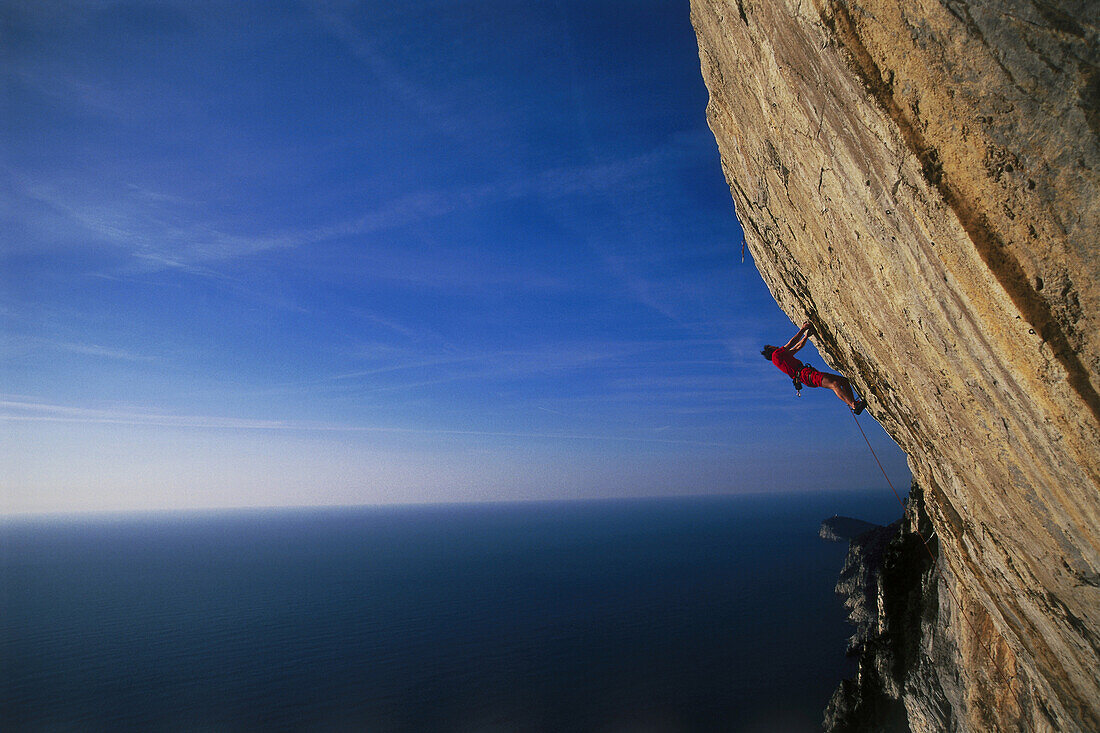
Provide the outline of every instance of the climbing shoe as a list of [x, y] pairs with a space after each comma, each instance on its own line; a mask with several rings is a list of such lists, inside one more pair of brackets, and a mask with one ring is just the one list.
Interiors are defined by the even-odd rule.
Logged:
[[860, 415], [866, 407], [868, 403], [864, 400], [860, 400], [855, 403], [853, 410], [855, 415]]

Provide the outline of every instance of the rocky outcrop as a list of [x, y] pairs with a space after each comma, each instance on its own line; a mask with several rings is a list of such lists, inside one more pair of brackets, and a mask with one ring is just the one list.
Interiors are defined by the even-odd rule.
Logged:
[[822, 539], [835, 542], [852, 540], [881, 526], [863, 520], [837, 515], [835, 515], [823, 521], [819, 529], [819, 535]]
[[921, 489], [915, 483], [908, 499], [904, 518], [886, 527], [877, 527], [853, 538], [835, 591], [843, 597], [855, 632], [850, 641], [848, 653], [857, 659], [858, 675], [842, 682], [825, 710], [825, 729], [837, 733], [894, 733], [912, 728], [911, 716], [921, 729], [945, 731], [959, 730], [949, 698], [958, 696], [955, 668], [960, 654], [950, 635], [944, 635], [939, 621], [941, 573], [937, 562], [938, 548], [924, 507]]
[[953, 654], [937, 660], [926, 647], [904, 664], [941, 664], [942, 699], [900, 696], [914, 730], [940, 730], [938, 720], [963, 730], [1100, 730], [1100, 286], [1100, 256], [1094, 239], [1100, 231], [1100, 75], [1097, 45], [1100, 3], [1068, 0], [691, 0], [703, 76], [710, 92], [708, 117], [754, 261], [779, 304], [797, 324], [809, 319], [816, 327], [815, 343], [832, 368], [848, 375], [870, 404], [869, 410], [906, 452], [937, 538], [935, 641]]

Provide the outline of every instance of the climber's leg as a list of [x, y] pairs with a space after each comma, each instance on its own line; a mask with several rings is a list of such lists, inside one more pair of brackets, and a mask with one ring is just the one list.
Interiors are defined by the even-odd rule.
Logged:
[[[858, 405], [853, 393], [849, 380], [842, 376], [829, 373], [822, 373], [821, 386], [831, 389], [851, 409], [856, 410]], [[862, 412], [862, 406], [858, 410]]]

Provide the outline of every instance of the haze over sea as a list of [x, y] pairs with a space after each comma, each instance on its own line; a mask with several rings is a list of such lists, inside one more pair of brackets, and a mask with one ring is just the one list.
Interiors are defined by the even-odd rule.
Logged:
[[[0, 67], [0, 508], [0, 726], [2, 730], [812, 731], [846, 666], [844, 611], [831, 592], [845, 549], [816, 539], [819, 520], [838, 512], [886, 522], [899, 514], [890, 494], [829, 493], [867, 487], [880, 475], [845, 407], [827, 390], [795, 390], [758, 352], [797, 330], [757, 273], [731, 201], [727, 182], [706, 117], [708, 99], [687, 0], [404, 3], [392, 0], [26, 2], [0, 2], [4, 62]], [[883, 430], [865, 417], [870, 443], [889, 474], [904, 483], [906, 458]], [[771, 496], [675, 498], [761, 491]], [[799, 357], [821, 367], [811, 344]]]
[[0, 713], [6, 730], [174, 730], [571, 731], [816, 731], [831, 690], [850, 670], [843, 656], [848, 628], [840, 600], [831, 593], [846, 547], [817, 539], [819, 520], [839, 511], [885, 522], [899, 514], [893, 496], [864, 492], [563, 502], [6, 518], [0, 526]]

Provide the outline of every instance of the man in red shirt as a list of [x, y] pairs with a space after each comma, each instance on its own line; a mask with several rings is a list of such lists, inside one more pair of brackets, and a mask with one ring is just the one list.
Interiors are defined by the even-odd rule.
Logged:
[[866, 408], [866, 401], [855, 399], [849, 380], [842, 376], [826, 372], [822, 372], [804, 364], [792, 355], [804, 346], [813, 328], [808, 321], [785, 346], [779, 348], [767, 344], [761, 352], [761, 354], [794, 380], [797, 389], [803, 384], [810, 387], [825, 387], [830, 389], [858, 415]]

